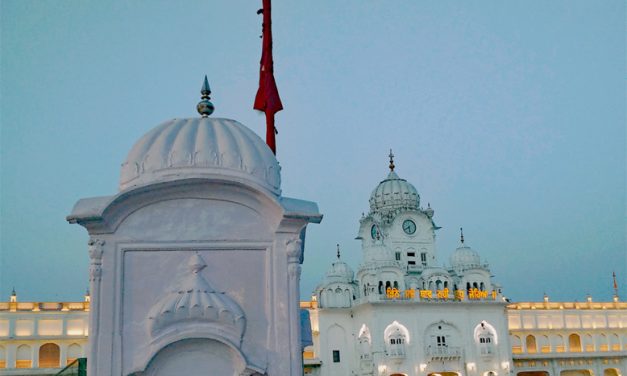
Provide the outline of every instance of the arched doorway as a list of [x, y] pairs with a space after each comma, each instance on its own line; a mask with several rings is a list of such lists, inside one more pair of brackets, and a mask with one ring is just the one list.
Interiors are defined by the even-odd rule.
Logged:
[[606, 376], [619, 376], [621, 375], [619, 370], [615, 368], [608, 368], [603, 371], [603, 375]]
[[545, 371], [527, 371], [525, 372], [521, 372], [517, 373], [517, 376], [549, 376], [549, 373]]
[[237, 352], [228, 346], [220, 342], [207, 339], [188, 339], [173, 343], [160, 350], [150, 362], [145, 373], [148, 376], [159, 376], [182, 375], [192, 376], [213, 375], [229, 375], [238, 374], [245, 369]]
[[532, 335], [528, 335], [526, 338], [526, 343], [527, 353], [535, 353], [537, 352], [536, 341], [535, 337]]
[[570, 352], [581, 352], [582, 350], [580, 335], [572, 333], [574, 334], [569, 335], [569, 348]]
[[567, 370], [561, 371], [560, 376], [592, 376], [592, 372], [590, 370], [584, 369], [580, 369], [582, 370]]
[[60, 350], [59, 346], [53, 343], [49, 343], [42, 345], [39, 349], [39, 368], [56, 368], [60, 367]]
[[429, 373], [428, 376], [459, 376], [459, 373], [455, 372], [441, 371], [442, 372], [437, 372]]

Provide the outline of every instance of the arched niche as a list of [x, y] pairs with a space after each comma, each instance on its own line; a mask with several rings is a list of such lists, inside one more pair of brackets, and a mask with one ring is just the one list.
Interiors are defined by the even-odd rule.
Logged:
[[[214, 340], [206, 339], [186, 339], [170, 344], [159, 351], [150, 361], [145, 371], [140, 375], [147, 376], [167, 376], [171, 375], [184, 374], [188, 376], [203, 376], [208, 374], [223, 375], [238, 375], [245, 370], [245, 365], [241, 356], [237, 351], [223, 343]], [[211, 373], [207, 372], [211, 369]]]

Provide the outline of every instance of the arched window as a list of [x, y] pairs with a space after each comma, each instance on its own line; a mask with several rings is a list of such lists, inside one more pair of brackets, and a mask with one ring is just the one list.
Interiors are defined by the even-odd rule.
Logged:
[[444, 281], [444, 287], [445, 289], [448, 288], [449, 284], [448, 285], [448, 281]]
[[522, 352], [522, 342], [520, 337], [516, 336], [512, 336], [511, 341], [512, 339], [512, 353], [515, 354], [521, 354]]
[[497, 343], [497, 338], [496, 331], [492, 325], [485, 321], [483, 321], [475, 327], [474, 331], [474, 335], [475, 341], [479, 348], [479, 353], [483, 356], [492, 356], [495, 351], [495, 346]]
[[389, 357], [400, 358], [405, 357], [405, 345], [409, 340], [409, 333], [405, 327], [396, 321], [391, 324], [384, 330], [384, 338], [386, 345], [387, 354]]
[[370, 359], [371, 354], [371, 350], [370, 335], [368, 329], [365, 325], [362, 325], [361, 333], [358, 338], [360, 359]]
[[581, 344], [581, 340], [578, 334], [574, 334], [569, 335], [569, 351], [572, 352], [580, 352], [582, 351]]
[[470, 282], [467, 282], [466, 287], [467, 290], [471, 290], [471, 286]]
[[48, 343], [41, 346], [39, 350], [39, 368], [56, 368], [60, 367], [60, 350], [59, 346], [53, 343]]
[[584, 337], [584, 342], [583, 347], [584, 347], [586, 352], [594, 352], [595, 350], [594, 342], [593, 338], [591, 334], [586, 334]]
[[30, 346], [26, 345], [22, 345], [17, 348], [16, 355], [16, 368], [32, 368], [32, 352]]
[[528, 335], [526, 338], [526, 344], [527, 352], [530, 353], [536, 353], [537, 351], [536, 342], [536, 338], [532, 335]]
[[398, 289], [398, 282], [396, 281], [394, 281], [393, 286], [394, 288]]
[[378, 288], [379, 294], [383, 294], [383, 283], [384, 282], [380, 281], [379, 282]]
[[328, 306], [332, 305], [333, 299], [333, 290], [330, 288], [329, 288], [323, 292], [323, 296], [322, 303], [324, 307], [328, 307]]
[[620, 341], [618, 334], [615, 333], [611, 335], [609, 339], [610, 343], [609, 346], [611, 351], [619, 351], [621, 350]]
[[484, 282], [481, 282], [480, 285], [480, 290], [483, 291], [485, 290], [485, 286]]
[[2, 346], [0, 346], [0, 369], [5, 368], [6, 368], [6, 351], [4, 347]]
[[441, 290], [442, 288], [442, 281], [438, 279], [437, 281], [436, 279], [436, 288], [437, 290]]
[[473, 282], [473, 288], [474, 288], [478, 289], [478, 285], [477, 282]]
[[539, 339], [540, 352], [544, 353], [548, 353], [551, 351], [550, 342], [548, 336], [544, 335], [542, 335]]
[[604, 351], [609, 351], [609, 348], [607, 336], [603, 333], [599, 336], [599, 343], [598, 341], [599, 346], [598, 347], [599, 351], [606, 352]]
[[80, 345], [75, 343], [69, 346], [67, 352], [67, 364], [69, 364], [75, 360], [81, 357], [82, 353], [82, 350]]
[[555, 351], [561, 353], [565, 352], [565, 349], [564, 338], [559, 334], [555, 336]]

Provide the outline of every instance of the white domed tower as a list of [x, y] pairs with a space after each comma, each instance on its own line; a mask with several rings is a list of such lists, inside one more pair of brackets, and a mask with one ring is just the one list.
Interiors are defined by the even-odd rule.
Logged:
[[[312, 314], [313, 343], [320, 361], [320, 376], [353, 375], [452, 375], [469, 376], [508, 375], [510, 367], [510, 348], [507, 342], [507, 322], [504, 312], [506, 303], [501, 295], [499, 285], [492, 284], [487, 264], [481, 262], [478, 254], [463, 242], [451, 258], [452, 267], [444, 266], [437, 258], [434, 233], [438, 228], [433, 221], [434, 211], [428, 204], [426, 209], [420, 207], [420, 197], [415, 187], [396, 173], [393, 156], [390, 152], [390, 170], [387, 177], [376, 186], [370, 197], [370, 212], [361, 217], [358, 238], [362, 244], [363, 260], [357, 271], [355, 281], [351, 280], [352, 272], [339, 258], [331, 267], [324, 280], [315, 291], [318, 307]], [[352, 283], [357, 291], [349, 307], [345, 299]]]
[[269, 147], [252, 131], [234, 120], [208, 117], [213, 111], [206, 77], [198, 110], [202, 117], [166, 121], [147, 133], [136, 142], [122, 166], [119, 192], [113, 196], [81, 199], [67, 219], [85, 227], [89, 231], [90, 277], [91, 294], [89, 373], [95, 375], [204, 375], [208, 372], [221, 375], [300, 375], [302, 371], [299, 303], [299, 283], [306, 224], [322, 220], [315, 203], [281, 196], [279, 164]]
[[450, 272], [454, 280], [454, 285], [456, 290], [466, 291], [467, 296], [478, 295], [482, 293], [494, 293], [495, 297], [501, 295], [500, 287], [491, 283], [491, 275], [488, 263], [482, 263], [478, 253], [465, 243], [464, 237], [462, 228], [460, 230], [460, 245], [450, 257], [451, 268]]
[[402, 289], [409, 288], [411, 284], [418, 280], [418, 276], [424, 269], [436, 265], [435, 230], [439, 229], [433, 222], [434, 211], [430, 206], [426, 209], [420, 208], [420, 197], [415, 187], [395, 172], [394, 156], [390, 150], [390, 171], [385, 179], [379, 183], [370, 196], [370, 212], [360, 220], [358, 237], [361, 241], [364, 254], [364, 262], [357, 274], [361, 284], [360, 291], [368, 295], [372, 292], [379, 294], [384, 293], [388, 286]]
[[332, 264], [326, 273], [323, 282], [316, 288], [315, 293], [319, 306], [322, 308], [336, 307], [337, 308], [348, 308], [352, 306], [356, 297], [356, 285], [354, 279], [354, 272], [345, 262], [341, 260], [340, 253], [339, 244], [337, 245], [337, 258]]

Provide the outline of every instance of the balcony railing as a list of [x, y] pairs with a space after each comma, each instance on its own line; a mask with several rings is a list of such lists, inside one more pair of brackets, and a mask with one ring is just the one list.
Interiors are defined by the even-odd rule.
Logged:
[[426, 355], [434, 359], [445, 359], [458, 358], [462, 356], [462, 351], [460, 347], [452, 346], [427, 346], [425, 350]]
[[404, 345], [400, 344], [402, 345], [391, 345], [387, 350], [386, 354], [387, 358], [397, 363], [401, 362], [405, 359], [406, 355], [405, 349]]

